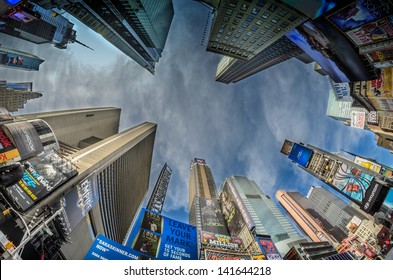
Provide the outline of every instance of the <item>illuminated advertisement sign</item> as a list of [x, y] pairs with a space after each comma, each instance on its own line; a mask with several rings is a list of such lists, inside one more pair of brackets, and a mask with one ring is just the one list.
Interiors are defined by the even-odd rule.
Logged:
[[143, 208], [127, 241], [126, 246], [135, 250], [140, 253], [139, 259], [179, 260], [195, 260], [198, 258], [197, 243], [197, 236], [196, 227], [188, 224], [165, 217]]
[[212, 250], [207, 250], [206, 248], [205, 253], [205, 259], [208, 260], [252, 260], [252, 259], [251, 255], [247, 254], [245, 254], [229, 253], [220, 251]]
[[379, 173], [381, 169], [381, 165], [379, 165], [377, 164], [360, 157], [356, 156], [354, 162], [360, 165], [377, 173]]
[[30, 165], [25, 171], [22, 179], [18, 183], [6, 188], [6, 193], [10, 196], [12, 200], [21, 211], [26, 211], [71, 178], [77, 174], [77, 172], [69, 162], [52, 151], [49, 152], [40, 154], [40, 155], [30, 159], [26, 162]]
[[41, 141], [33, 125], [29, 122], [16, 122], [12, 123], [8, 123], [3, 125], [4, 131], [14, 144], [17, 148], [22, 159], [27, 159], [36, 155], [43, 151], [43, 146]]
[[86, 260], [138, 260], [139, 258], [139, 252], [138, 252], [111, 240], [100, 234], [99, 233], [94, 242], [84, 258]]
[[391, 179], [393, 178], [393, 169], [391, 169], [387, 167], [381, 167], [380, 171], [379, 173], [383, 175], [385, 177]]
[[272, 241], [270, 237], [264, 236], [255, 236], [262, 251], [265, 255], [268, 260], [282, 260], [282, 258], [275, 245]]
[[352, 233], [354, 233], [360, 225], [362, 221], [361, 219], [356, 216], [355, 215], [347, 225], [346, 228]]
[[202, 230], [209, 232], [213, 232], [224, 235], [228, 235], [228, 231], [223, 217], [219, 203], [217, 200], [199, 198], [199, 200], [202, 222]]
[[367, 124], [378, 125], [379, 123], [378, 113], [375, 111], [370, 111], [367, 115]]
[[347, 36], [358, 46], [362, 46], [368, 44], [374, 43], [382, 40], [387, 39], [393, 36], [393, 16], [374, 22], [369, 23], [361, 26], [350, 31], [346, 32]]
[[94, 173], [86, 178], [69, 192], [64, 197], [65, 204], [64, 208], [70, 225], [70, 230], [73, 230], [99, 200], [98, 185], [97, 187], [96, 174]]
[[370, 214], [373, 214], [377, 212], [381, 207], [384, 203], [384, 201], [386, 198], [390, 189], [386, 184], [386, 183], [375, 179], [370, 183], [370, 187], [366, 190], [365, 196], [361, 205], [361, 209]]
[[364, 54], [369, 61], [375, 64], [375, 63], [379, 63], [382, 66], [384, 66], [384, 64], [390, 64], [390, 62], [388, 62], [393, 60], [393, 49], [388, 49], [386, 50], [377, 50], [365, 53]]
[[366, 82], [366, 95], [372, 97], [393, 97], [393, 67], [391, 67], [382, 69], [379, 78], [375, 80], [371, 80]]
[[285, 140], [282, 147], [281, 152], [282, 153], [285, 155], [289, 155], [290, 152], [293, 146], [293, 142], [288, 140]]
[[349, 84], [350, 83], [336, 83], [332, 80], [330, 78], [330, 80], [336, 99], [340, 101], [352, 101], [352, 97], [350, 96], [350, 92], [351, 90]]
[[346, 165], [345, 163], [342, 163], [335, 174], [332, 183], [333, 187], [334, 186], [343, 193], [349, 197], [361, 203], [365, 197], [367, 191], [374, 177], [361, 171], [354, 167]]
[[309, 21], [288, 32], [286, 36], [314, 60], [331, 78], [334, 82], [339, 83], [354, 81], [363, 81], [375, 79], [375, 74], [368, 71], [366, 66], [362, 60], [359, 54], [344, 34], [343, 34], [329, 22], [325, 19], [321, 17], [313, 21]]
[[358, 27], [362, 25], [387, 16], [391, 14], [391, 5], [389, 0], [358, 0], [351, 4], [338, 11], [332, 15], [327, 18], [334, 23], [337, 27], [343, 31], [346, 31]]
[[295, 143], [294, 142], [293, 147], [288, 157], [290, 159], [295, 162], [304, 167], [307, 167], [309, 161], [313, 153], [314, 152], [310, 149], [304, 146]]
[[14, 145], [5, 133], [1, 127], [0, 128], [0, 163], [3, 163], [8, 161], [12, 159], [20, 159], [18, 151]]
[[362, 112], [351, 110], [351, 127], [359, 128], [360, 129], [364, 129], [366, 121], [366, 113], [364, 112]]
[[245, 250], [243, 243], [244, 242], [240, 239], [242, 238], [235, 237], [214, 233], [203, 231], [201, 233], [201, 242], [203, 245], [215, 247], [222, 249], [239, 250]]
[[342, 1], [338, 1], [310, 0], [283, 0], [281, 1], [285, 3], [306, 15], [308, 17], [314, 19], [324, 14], [333, 8], [337, 6], [337, 1], [340, 5]]

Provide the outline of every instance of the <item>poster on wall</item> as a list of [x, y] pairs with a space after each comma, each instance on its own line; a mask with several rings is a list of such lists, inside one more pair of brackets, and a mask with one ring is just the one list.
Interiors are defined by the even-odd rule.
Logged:
[[370, 184], [374, 177], [361, 171], [355, 167], [342, 163], [333, 178], [332, 185], [344, 194], [358, 202], [362, 203], [365, 196], [367, 190], [370, 186]]
[[351, 127], [362, 129], [364, 129], [366, 121], [366, 113], [364, 112], [356, 111], [352, 110], [351, 113]]
[[352, 30], [346, 32], [347, 36], [358, 46], [363, 46], [363, 45], [375, 43], [382, 40], [387, 39], [393, 36], [393, 16], [392, 16], [373, 22], [366, 24]]
[[262, 251], [265, 255], [268, 261], [269, 260], [282, 260], [282, 258], [275, 245], [269, 236], [261, 236], [257, 235], [255, 236]]
[[328, 17], [329, 20], [334, 23], [337, 27], [343, 31], [347, 31], [353, 29], [362, 25], [376, 20], [382, 18], [391, 14], [392, 9], [392, 5], [390, 0], [358, 0], [329, 16]]
[[314, 152], [310, 149], [304, 146], [295, 143], [294, 142], [293, 147], [288, 157], [290, 159], [296, 163], [304, 167], [307, 167], [313, 153]]
[[238, 237], [234, 237], [220, 234], [203, 231], [201, 231], [201, 243], [204, 245], [211, 247], [215, 247], [220, 249], [239, 250], [245, 250], [245, 248], [242, 239]]
[[365, 53], [364, 54], [366, 57], [370, 62], [375, 64], [376, 63], [381, 66], [388, 67], [390, 63], [393, 59], [393, 49], [388, 49], [386, 50], [378, 50]]
[[144, 208], [143, 207], [126, 242], [126, 246], [139, 252], [140, 256], [139, 259], [179, 260], [195, 260], [198, 258], [197, 243], [197, 236], [196, 227], [158, 214]]
[[209, 199], [199, 198], [199, 202], [201, 214], [202, 222], [202, 231], [213, 232], [224, 235], [229, 235], [224, 219], [222, 214], [220, 205], [217, 200]]
[[367, 96], [376, 97], [393, 97], [393, 67], [391, 67], [382, 69], [378, 79], [366, 81], [366, 94]]
[[5, 133], [3, 129], [0, 126], [0, 163], [2, 163], [6, 164], [6, 162], [12, 159], [16, 160], [20, 160], [20, 156], [18, 150], [9, 138]]
[[337, 101], [352, 101], [352, 97], [350, 95], [350, 91], [351, 91], [349, 83], [336, 83], [331, 79], [329, 79], [334, 93]]

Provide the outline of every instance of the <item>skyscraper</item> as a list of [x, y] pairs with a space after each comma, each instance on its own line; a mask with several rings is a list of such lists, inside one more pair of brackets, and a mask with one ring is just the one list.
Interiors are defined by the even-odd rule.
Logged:
[[257, 0], [253, 1], [245, 0], [222, 0], [215, 6], [214, 19], [207, 47], [207, 51], [222, 54], [234, 58], [244, 60], [249, 60], [283, 36], [290, 30], [304, 22], [307, 18], [301, 13], [289, 6], [279, 1], [267, 0]]
[[[137, 210], [144, 198], [148, 188], [156, 125], [151, 123], [144, 123], [121, 132], [117, 133], [118, 129], [120, 110], [116, 108], [97, 108], [93, 109], [71, 110], [65, 111], [33, 114], [17, 117], [17, 120], [22, 120], [40, 118], [46, 120], [59, 135], [59, 140], [76, 149], [72, 152], [69, 148], [67, 159], [77, 168], [79, 174], [51, 192], [44, 200], [37, 202], [31, 210], [25, 215], [31, 215], [44, 206], [62, 209], [61, 220], [69, 232], [72, 243], [63, 245], [60, 251], [63, 259], [82, 259], [93, 242], [96, 235], [100, 233], [119, 243], [125, 238]], [[86, 147], [78, 148], [82, 142]], [[86, 203], [91, 206], [86, 208]], [[89, 142], [85, 139], [94, 140]]]
[[19, 109], [23, 109], [28, 100], [34, 99], [42, 97], [42, 93], [32, 91], [32, 82], [24, 83], [8, 83], [4, 81], [0, 81], [0, 106], [6, 108], [8, 112], [15, 112], [19, 110]]
[[338, 154], [330, 153], [313, 146], [294, 143], [285, 139], [281, 152], [294, 162], [302, 169], [319, 179], [357, 204], [367, 213], [373, 214], [380, 209], [388, 193], [390, 183], [384, 181], [384, 175], [377, 173]]
[[87, 0], [85, 1], [72, 1], [77, 3], [63, 5], [63, 9], [92, 29], [101, 35], [113, 45], [143, 67], [152, 73], [154, 73], [155, 64], [159, 59], [164, 48], [174, 13], [172, 0], [159, 0], [121, 1], [117, 0], [109, 1], [98, 0], [100, 1]]
[[[295, 244], [299, 242], [308, 241], [306, 237], [301, 236], [290, 222], [284, 215], [275, 203], [271, 199], [271, 198], [262, 191], [255, 182], [245, 177], [239, 176], [231, 176], [226, 179], [222, 187], [222, 197], [224, 192], [233, 192], [235, 200], [242, 200], [236, 203], [240, 213], [244, 213], [248, 218], [245, 219], [246, 227], [257, 234], [266, 235], [270, 235], [272, 240], [281, 254], [282, 256]], [[245, 232], [243, 229], [239, 228], [238, 223], [234, 217], [228, 225], [228, 228], [231, 234]], [[246, 243], [244, 235], [239, 235], [243, 240]], [[222, 207], [225, 208], [226, 204], [222, 202]], [[224, 217], [226, 213], [223, 211]]]
[[284, 36], [259, 53], [251, 59], [247, 61], [237, 59], [226, 56], [220, 62], [217, 68], [216, 77], [215, 76], [216, 81], [228, 84], [231, 83], [235, 83], [266, 69], [292, 58], [302, 54], [304, 52], [294, 44], [286, 37]]
[[12, 49], [5, 48], [0, 45], [0, 66], [6, 67], [12, 69], [16, 69], [27, 70], [34, 71], [32, 70], [38, 71], [40, 64], [44, 62], [44, 60], [34, 55], [24, 52]]
[[4, 16], [0, 25], [0, 32], [38, 44], [49, 43], [60, 49], [66, 49], [68, 42], [78, 42], [76, 39], [76, 32], [73, 28], [74, 24], [72, 23], [66, 18], [59, 14], [50, 10], [46, 10], [34, 3], [30, 2], [21, 2], [21, 4], [17, 6]]

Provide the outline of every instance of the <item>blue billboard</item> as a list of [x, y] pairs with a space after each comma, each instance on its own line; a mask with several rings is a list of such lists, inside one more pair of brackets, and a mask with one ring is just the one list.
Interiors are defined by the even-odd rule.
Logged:
[[117, 243], [106, 237], [100, 234], [99, 233], [95, 240], [90, 249], [87, 253], [84, 259], [87, 260], [138, 260], [139, 256], [139, 252], [138, 252], [127, 247]]
[[304, 146], [294, 143], [291, 151], [288, 157], [290, 159], [295, 162], [304, 167], [307, 167], [309, 161], [313, 153], [314, 152], [310, 149]]
[[198, 259], [197, 242], [197, 234], [196, 227], [188, 224], [165, 217], [143, 208], [134, 226], [126, 243], [126, 246], [135, 250], [140, 254], [140, 259], [178, 260], [194, 260]]

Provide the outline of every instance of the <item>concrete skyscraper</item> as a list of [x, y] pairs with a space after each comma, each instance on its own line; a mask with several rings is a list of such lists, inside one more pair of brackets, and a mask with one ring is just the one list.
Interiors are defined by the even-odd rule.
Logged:
[[289, 31], [307, 20], [306, 16], [289, 6], [280, 1], [264, 0], [223, 0], [219, 1], [201, 1], [209, 4], [213, 7], [214, 13], [213, 24], [211, 29], [207, 47], [207, 51], [218, 53], [234, 58], [244, 60], [249, 60], [283, 36]]
[[154, 0], [126, 1], [114, 0], [110, 1], [96, 0], [86, 0], [84, 1], [54, 1], [61, 2], [61, 8], [62, 8], [87, 26], [101, 35], [113, 45], [140, 65], [154, 74], [155, 64], [159, 59], [164, 48], [174, 13], [172, 0]]
[[227, 226], [232, 236], [240, 232], [238, 236], [242, 238], [245, 244], [247, 244], [247, 237], [241, 232], [247, 232], [243, 228], [261, 235], [269, 235], [283, 257], [293, 245], [300, 242], [308, 242], [307, 238], [300, 235], [296, 229], [284, 215], [272, 199], [261, 190], [255, 182], [245, 177], [239, 176], [231, 176], [226, 179], [222, 186], [222, 191], [221, 195], [224, 200], [222, 200], [223, 213], [225, 217], [225, 209], [227, 205], [225, 197], [224, 193], [233, 192], [235, 201], [240, 200], [236, 203], [242, 216], [247, 218], [245, 220], [245, 225], [239, 225], [239, 219], [234, 217]]
[[390, 183], [385, 181], [385, 175], [378, 173], [337, 154], [327, 152], [314, 146], [295, 143], [285, 139], [281, 152], [299, 166], [299, 167], [325, 183], [348, 198], [361, 207], [361, 209], [367, 213], [372, 214], [379, 211], [387, 195], [390, 188]]
[[55, 112], [31, 114], [16, 117], [16, 121], [20, 121], [39, 118], [46, 121], [58, 135], [58, 140], [63, 143], [63, 154], [75, 167], [78, 174], [53, 191], [44, 199], [35, 203], [33, 207], [23, 215], [32, 215], [40, 209], [60, 209], [62, 223], [72, 242], [61, 247], [56, 258], [77, 259], [82, 259], [92, 244], [97, 234], [102, 234], [118, 243], [122, 243], [130, 227], [137, 210], [144, 198], [148, 189], [151, 163], [156, 129], [156, 125], [151, 123], [144, 123], [118, 133], [119, 125], [120, 109], [114, 108], [92, 108], [94, 109], [71, 110]]
[[17, 69], [33, 71], [33, 70], [38, 71], [40, 64], [44, 62], [44, 60], [34, 55], [24, 52], [12, 49], [5, 48], [0, 45], [0, 66], [6, 67], [12, 69]]
[[4, 81], [0, 81], [0, 107], [6, 108], [8, 112], [15, 112], [19, 110], [19, 109], [23, 109], [28, 100], [34, 99], [42, 97], [42, 93], [32, 91], [32, 82], [24, 83], [8, 83]]
[[266, 69], [292, 58], [303, 54], [303, 51], [294, 44], [286, 37], [284, 36], [259, 53], [251, 59], [247, 61], [237, 59], [226, 56], [222, 59], [218, 65], [215, 80], [227, 84], [231, 83], [235, 83]]

